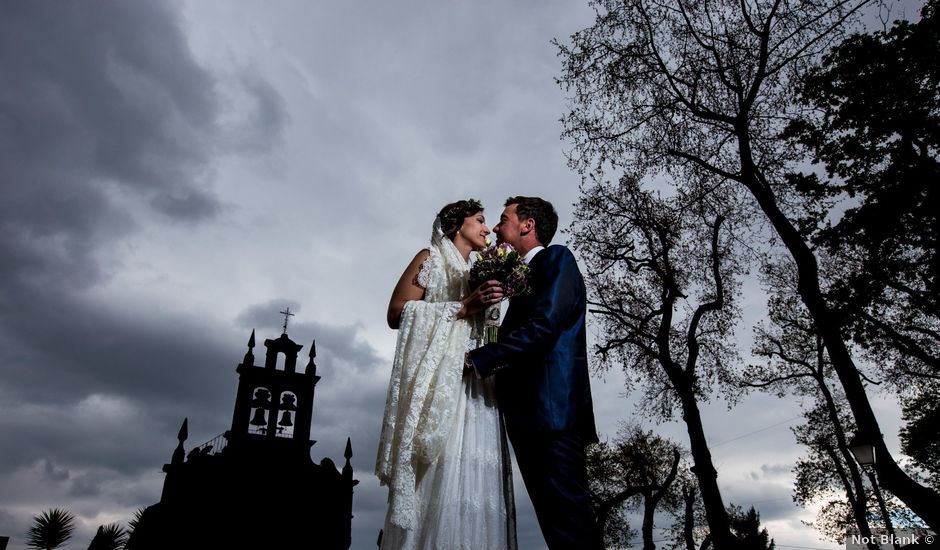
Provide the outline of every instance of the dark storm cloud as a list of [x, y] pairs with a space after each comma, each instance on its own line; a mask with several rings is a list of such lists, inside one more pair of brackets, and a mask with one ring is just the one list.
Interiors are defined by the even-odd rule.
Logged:
[[[133, 509], [159, 500], [159, 490], [143, 491], [138, 480], [153, 475], [169, 458], [176, 443], [176, 433], [184, 416], [189, 418], [190, 438], [185, 445], [187, 451], [229, 428], [238, 378], [234, 368], [242, 359], [250, 330], [209, 331], [198, 319], [181, 316], [163, 319], [158, 326], [129, 316], [87, 308], [34, 314], [17, 332], [6, 334], [0, 344], [0, 360], [15, 370], [5, 371], [0, 393], [0, 446], [5, 450], [0, 465], [0, 485], [8, 502], [34, 502], [33, 488], [16, 479], [37, 479], [48, 493], [59, 495], [57, 502], [44, 502], [42, 506], [81, 506], [72, 510], [89, 518], [116, 505]], [[305, 365], [309, 342], [316, 337], [318, 373], [323, 377], [317, 387], [312, 438], [318, 441], [313, 454], [316, 461], [328, 456], [341, 468], [347, 436], [356, 441], [354, 464], [358, 471], [371, 471], [387, 380], [384, 362], [354, 326], [340, 327], [317, 323], [294, 322], [288, 327], [291, 338], [304, 343], [301, 365]], [[289, 305], [300, 310], [290, 299], [274, 299], [246, 307], [236, 324], [257, 326], [256, 366], [264, 363], [264, 339], [280, 336], [277, 312]], [[357, 503], [358, 508], [384, 510], [384, 494]], [[0, 514], [0, 520], [15, 527], [14, 533], [24, 532], [27, 521], [22, 514], [13, 520]], [[369, 476], [357, 474], [363, 482]]]
[[[83, 503], [76, 512], [90, 517], [109, 506], [139, 506], [158, 501], [139, 480], [154, 474], [171, 454], [181, 419], [192, 416], [194, 446], [226, 429], [237, 379], [233, 369], [244, 353], [243, 338], [189, 315], [131, 309], [89, 296], [88, 291], [117, 272], [120, 247], [138, 226], [206, 222], [225, 208], [212, 186], [216, 157], [234, 153], [261, 154], [277, 144], [287, 117], [282, 98], [273, 87], [255, 75], [216, 75], [203, 68], [192, 55], [173, 3], [137, 1], [105, 2], [74, 1], [61, 3], [5, 2], [0, 5], [0, 222], [0, 485], [6, 504], [49, 507]], [[0, 534], [22, 535], [28, 523], [21, 508], [0, 509]], [[57, 493], [59, 501], [43, 502], [44, 495]]]
[[[210, 331], [197, 318], [164, 316], [159, 324], [142, 321], [132, 312], [120, 313], [73, 304], [60, 295], [56, 309], [39, 310], [18, 319], [4, 318], [9, 328], [0, 338], [0, 358], [5, 366], [0, 395], [9, 414], [0, 419], [0, 444], [25, 437], [25, 441], [8, 445], [0, 471], [18, 468], [44, 457], [84, 468], [106, 460], [109, 466], [131, 475], [164, 456], [183, 417], [189, 416], [192, 429], [223, 431], [229, 422], [237, 380], [234, 369], [244, 353], [250, 329], [242, 333]], [[291, 336], [304, 344], [300, 366], [305, 365], [310, 340], [316, 338], [321, 381], [318, 405], [324, 403], [321, 426], [345, 432], [334, 437], [343, 443], [352, 426], [364, 425], [369, 431], [362, 439], [375, 441], [384, 399], [384, 380], [371, 387], [361, 380], [373, 380], [384, 364], [374, 349], [357, 335], [357, 328], [298, 323], [289, 326]], [[263, 362], [265, 339], [278, 337], [277, 312], [293, 302], [280, 299], [248, 307], [238, 320], [257, 326], [256, 364]], [[117, 415], [112, 425], [101, 426], [97, 418], [74, 418], [73, 409]], [[142, 427], [155, 432], [156, 441], [130, 445]], [[27, 310], [30, 304], [22, 303], [15, 310]], [[99, 429], [108, 437], [95, 436]]]
[[[18, 468], [43, 456], [81, 466], [97, 464], [101, 460], [126, 473], [133, 473], [159, 457], [151, 455], [155, 447], [164, 448], [173, 439], [164, 439], [151, 448], [151, 440], [130, 444], [141, 428], [158, 431], [156, 438], [170, 436], [185, 415], [212, 416], [231, 406], [229, 402], [234, 385], [231, 374], [240, 355], [236, 340], [226, 341], [193, 319], [167, 316], [158, 324], [147, 322], [136, 312], [115, 312], [81, 303], [63, 294], [49, 292], [35, 310], [33, 300], [8, 299], [0, 317], [5, 329], [0, 338], [0, 360], [5, 368], [0, 393], [8, 412], [0, 422], [0, 442], [7, 450], [0, 469]], [[135, 416], [113, 419], [113, 425], [101, 425], [101, 420], [111, 414]], [[90, 417], [75, 417], [74, 410], [87, 411]], [[90, 396], [103, 396], [102, 400], [87, 402]], [[96, 407], [102, 408], [102, 419], [96, 418]]]
[[88, 285], [101, 276], [96, 250], [130, 232], [136, 224], [119, 201], [137, 201], [177, 222], [194, 222], [211, 218], [221, 207], [209, 184], [213, 155], [243, 147], [260, 151], [277, 140], [285, 119], [282, 99], [270, 86], [254, 77], [241, 77], [236, 92], [245, 97], [247, 115], [235, 123], [222, 123], [226, 110], [219, 89], [222, 83], [194, 60], [180, 26], [179, 17], [167, 3], [138, 1], [97, 3], [79, 1], [62, 3], [4, 2], [0, 8], [0, 73], [5, 81], [0, 97], [0, 181], [4, 187], [0, 207], [0, 259], [5, 265], [0, 281], [5, 286], [25, 283]]
[[[5, 84], [0, 94], [0, 181], [4, 186], [0, 210], [0, 358], [4, 375], [0, 383], [0, 393], [7, 404], [54, 404], [67, 407], [92, 394], [129, 396], [133, 405], [158, 410], [195, 399], [211, 408], [228, 395], [210, 382], [232, 359], [223, 345], [187, 319], [148, 320], [147, 312], [112, 310], [75, 295], [108, 275], [108, 254], [137, 224], [127, 205], [148, 205], [165, 222], [195, 222], [212, 217], [221, 207], [209, 184], [214, 156], [245, 146], [260, 151], [276, 142], [285, 118], [282, 102], [272, 87], [255, 77], [239, 77], [234, 93], [242, 95], [247, 115], [230, 122], [219, 80], [195, 61], [170, 3], [136, 1], [97, 3], [77, 1], [64, 3], [7, 2], [0, 5], [0, 68]], [[31, 460], [28, 444], [12, 452], [5, 467]]]

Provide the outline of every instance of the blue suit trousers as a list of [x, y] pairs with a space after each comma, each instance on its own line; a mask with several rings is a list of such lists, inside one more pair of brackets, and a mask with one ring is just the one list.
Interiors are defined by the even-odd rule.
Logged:
[[547, 544], [551, 550], [564, 550], [573, 549], [594, 550], [603, 548], [602, 536], [597, 523], [588, 486], [583, 439], [575, 434], [560, 432], [514, 434], [510, 431], [509, 435], [517, 462]]

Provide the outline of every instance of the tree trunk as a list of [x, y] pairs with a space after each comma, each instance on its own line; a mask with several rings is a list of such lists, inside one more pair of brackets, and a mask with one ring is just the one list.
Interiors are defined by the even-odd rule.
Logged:
[[654, 518], [656, 506], [656, 502], [649, 493], [644, 495], [644, 511], [641, 531], [642, 529], [643, 550], [655, 550], [656, 547], [653, 541], [653, 536]]
[[695, 520], [694, 515], [695, 493], [694, 487], [687, 490], [683, 489], [683, 496], [685, 507], [684, 511], [683, 532], [685, 542], [686, 550], [695, 550], [694, 537], [694, 526]]
[[[858, 466], [849, 452], [844, 429], [840, 420], [837, 406], [825, 380], [822, 370], [823, 361], [820, 353], [819, 366], [816, 377], [816, 381], [824, 398], [828, 415], [835, 434], [839, 455], [827, 445], [826, 449], [840, 474], [846, 492], [846, 496], [852, 508], [860, 535], [868, 541], [869, 550], [877, 550], [881, 547], [874, 542], [867, 516], [867, 498], [865, 489]], [[844, 474], [840, 465], [839, 456], [849, 470], [848, 475]], [[820, 342], [817, 335], [817, 348]]]
[[880, 509], [887, 533], [891, 536], [893, 546], [895, 550], [901, 550], [898, 541], [888, 510], [877, 480], [875, 474], [869, 471], [867, 473]]
[[713, 465], [696, 399], [690, 384], [684, 384], [676, 389], [680, 394], [683, 411], [683, 418], [687, 426], [694, 466], [692, 470], [698, 481], [712, 542], [717, 550], [730, 550], [736, 548], [737, 539], [731, 533], [730, 521], [717, 484], [717, 471]]

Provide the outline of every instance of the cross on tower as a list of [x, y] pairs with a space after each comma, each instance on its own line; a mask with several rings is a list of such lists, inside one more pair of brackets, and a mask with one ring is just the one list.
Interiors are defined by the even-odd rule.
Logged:
[[281, 311], [279, 312], [285, 316], [283, 327], [283, 334], [286, 334], [288, 322], [290, 316], [295, 316], [295, 314], [290, 312], [290, 308], [288, 306], [285, 311]]

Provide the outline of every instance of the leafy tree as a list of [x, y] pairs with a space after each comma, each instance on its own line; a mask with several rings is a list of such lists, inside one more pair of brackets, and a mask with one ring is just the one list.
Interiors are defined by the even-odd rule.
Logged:
[[623, 425], [612, 442], [601, 442], [588, 449], [587, 464], [592, 494], [595, 499], [599, 522], [604, 530], [606, 545], [612, 547], [626, 547], [635, 533], [629, 527], [627, 514], [632, 511], [642, 510], [642, 531], [643, 549], [648, 550], [655, 549], [653, 533], [655, 516], [658, 510], [675, 512], [682, 506], [682, 498], [675, 483], [678, 477], [682, 451], [678, 445], [649, 431], [644, 431], [637, 425]]
[[[893, 532], [891, 516], [903, 516], [894, 498], [885, 498], [873, 474], [860, 469], [848, 449], [848, 434], [856, 430], [843, 396], [834, 385], [832, 368], [812, 320], [798, 299], [791, 271], [786, 265], [770, 266], [764, 274], [769, 286], [776, 289], [772, 297], [768, 323], [763, 323], [756, 328], [754, 354], [765, 359], [767, 363], [751, 366], [742, 377], [742, 385], [775, 393], [779, 398], [801, 398], [806, 423], [793, 429], [797, 442], [805, 446], [809, 453], [799, 460], [794, 470], [796, 477], [794, 500], [805, 507], [825, 500], [813, 525], [831, 540], [841, 542], [849, 528], [856, 526], [863, 537], [872, 536], [872, 523], [878, 524], [889, 532]], [[878, 549], [878, 544], [869, 544], [870, 549]]]
[[751, 506], [746, 513], [739, 507], [733, 507], [729, 512], [732, 523], [732, 527], [738, 538], [739, 542], [738, 549], [743, 550], [774, 550], [775, 546], [773, 539], [770, 538], [766, 528], [761, 528], [760, 523], [760, 518], [758, 512]]
[[[940, 494], [918, 483], [900, 468], [887, 447], [844, 333], [843, 314], [826, 299], [819, 261], [800, 223], [810, 200], [800, 193], [789, 174], [804, 157], [802, 148], [780, 137], [788, 121], [797, 117], [799, 106], [792, 93], [793, 86], [841, 38], [856, 13], [872, 1], [864, 0], [598, 0], [593, 2], [597, 15], [593, 26], [572, 35], [570, 45], [559, 45], [564, 68], [560, 82], [572, 95], [571, 111], [564, 116], [565, 134], [575, 142], [571, 165], [592, 180], [601, 180], [605, 171], [623, 171], [638, 176], [662, 175], [685, 194], [732, 204], [730, 198], [738, 199], [742, 208], [757, 208], [762, 215], [751, 225], [757, 231], [765, 223], [794, 266], [799, 297], [811, 316], [859, 429], [876, 446], [878, 475], [882, 483], [934, 528], [940, 528]], [[716, 548], [723, 550], [730, 542], [721, 538], [728, 528], [712, 525], [712, 517], [727, 515], [716, 511], [715, 495], [700, 486]], [[736, 192], [745, 192], [750, 200], [741, 201]], [[693, 438], [691, 449], [694, 458], [697, 446]]]
[[916, 394], [905, 403], [903, 410], [903, 418], [906, 424], [901, 430], [900, 435], [902, 451], [913, 459], [915, 464], [928, 474], [931, 484], [936, 488], [940, 489], [940, 429], [940, 383], [935, 382], [922, 384], [910, 389]]
[[679, 410], [689, 433], [690, 453], [710, 531], [719, 548], [728, 548], [733, 542], [730, 525], [717, 482], [717, 471], [712, 462], [698, 403], [711, 397], [711, 389], [730, 377], [729, 370], [738, 357], [730, 344], [737, 312], [735, 301], [738, 292], [735, 278], [741, 266], [732, 241], [737, 220], [727, 218], [721, 204], [680, 193], [667, 198], [643, 189], [637, 180], [625, 175], [618, 183], [599, 182], [582, 192], [573, 226], [574, 246], [580, 251], [587, 268], [587, 284], [591, 293], [590, 310], [598, 316], [602, 335], [598, 348], [602, 369], [617, 365], [625, 370], [628, 379], [642, 383], [644, 411], [652, 417], [669, 418]]
[[638, 533], [630, 525], [628, 515], [631, 508], [626, 501], [637, 494], [629, 484], [629, 473], [617, 453], [616, 447], [602, 441], [586, 448], [586, 463], [591, 493], [598, 522], [604, 534], [605, 547], [627, 547]]
[[674, 516], [676, 520], [672, 527], [673, 541], [670, 547], [674, 550], [694, 550], [698, 549], [705, 550], [711, 545], [711, 537], [704, 525], [706, 524], [704, 508], [698, 495], [694, 481], [683, 475], [678, 483], [683, 505], [682, 513]]
[[[805, 424], [794, 430], [798, 442], [808, 447], [809, 455], [799, 460], [795, 469], [797, 481], [794, 490], [794, 500], [805, 507], [832, 493], [841, 493], [844, 497], [828, 501], [820, 513], [815, 526], [831, 539], [840, 540], [849, 525], [857, 524], [860, 534], [867, 537], [873, 533], [869, 524], [869, 494], [861, 471], [849, 453], [847, 433], [854, 429], [854, 422], [845, 416], [844, 398], [830, 387], [833, 373], [825, 348], [811, 317], [800, 302], [793, 284], [792, 270], [787, 264], [766, 266], [764, 276], [766, 284], [775, 290], [770, 301], [768, 322], [762, 323], [755, 329], [754, 355], [765, 359], [767, 363], [752, 365], [742, 375], [741, 386], [773, 393], [782, 398], [797, 397], [803, 401]], [[832, 515], [832, 509], [839, 509], [844, 513]]]
[[[836, 269], [826, 296], [854, 341], [886, 368], [886, 374], [905, 385], [925, 379], [940, 380], [940, 192], [937, 182], [940, 178], [940, 58], [935, 54], [940, 48], [940, 1], [929, 0], [918, 23], [898, 21], [890, 30], [851, 36], [823, 59], [823, 64], [812, 71], [800, 84], [800, 98], [807, 106], [806, 113], [789, 125], [785, 135], [805, 146], [815, 162], [824, 165], [826, 178], [814, 173], [792, 175], [801, 193], [810, 199], [815, 213], [804, 220], [804, 228], [815, 244], [835, 259]], [[821, 222], [820, 216], [831, 216], [834, 204], [846, 210], [832, 221]]]
[[33, 523], [26, 535], [26, 547], [44, 550], [50, 550], [64, 546], [71, 539], [75, 526], [75, 520], [74, 515], [64, 509], [52, 508], [41, 513], [33, 518]]
[[111, 524], [99, 526], [95, 536], [90, 543], [88, 550], [119, 550], [123, 549], [127, 538], [127, 531], [117, 524]]
[[[856, 527], [860, 535], [867, 537], [874, 531], [893, 533], [897, 519], [904, 519], [906, 509], [893, 498], [883, 492], [873, 472], [859, 469], [847, 450], [838, 446], [836, 433], [852, 426], [851, 418], [845, 415], [844, 403], [837, 404], [840, 424], [832, 425], [829, 408], [819, 400], [816, 407], [805, 412], [806, 423], [793, 429], [798, 442], [807, 447], [808, 454], [798, 460], [794, 470], [796, 481], [794, 489], [794, 500], [805, 507], [815, 503], [822, 503], [815, 521], [810, 524], [833, 542], [843, 542], [846, 533]], [[881, 546], [871, 542], [868, 547], [874, 550]], [[915, 526], [908, 521], [904, 525], [910, 527]]]
[[936, 403], [940, 376], [940, 294], [937, 277], [940, 270], [940, 168], [937, 155], [940, 148], [940, 60], [935, 54], [940, 45], [940, 1], [929, 0], [917, 24], [899, 20], [890, 30], [853, 36], [835, 49], [801, 86], [801, 97], [813, 110], [790, 125], [786, 134], [804, 145], [826, 169], [826, 179], [816, 174], [794, 175], [802, 192], [813, 200], [818, 215], [831, 211], [830, 204], [849, 198], [851, 205], [835, 223], [819, 224], [810, 215], [807, 225], [815, 243], [832, 256], [836, 271], [826, 298], [836, 305], [851, 336], [897, 385], [902, 398], [915, 394], [904, 402], [904, 419], [910, 424], [902, 430], [902, 450], [933, 477], [933, 487], [939, 487], [940, 436], [932, 424], [940, 418]]

